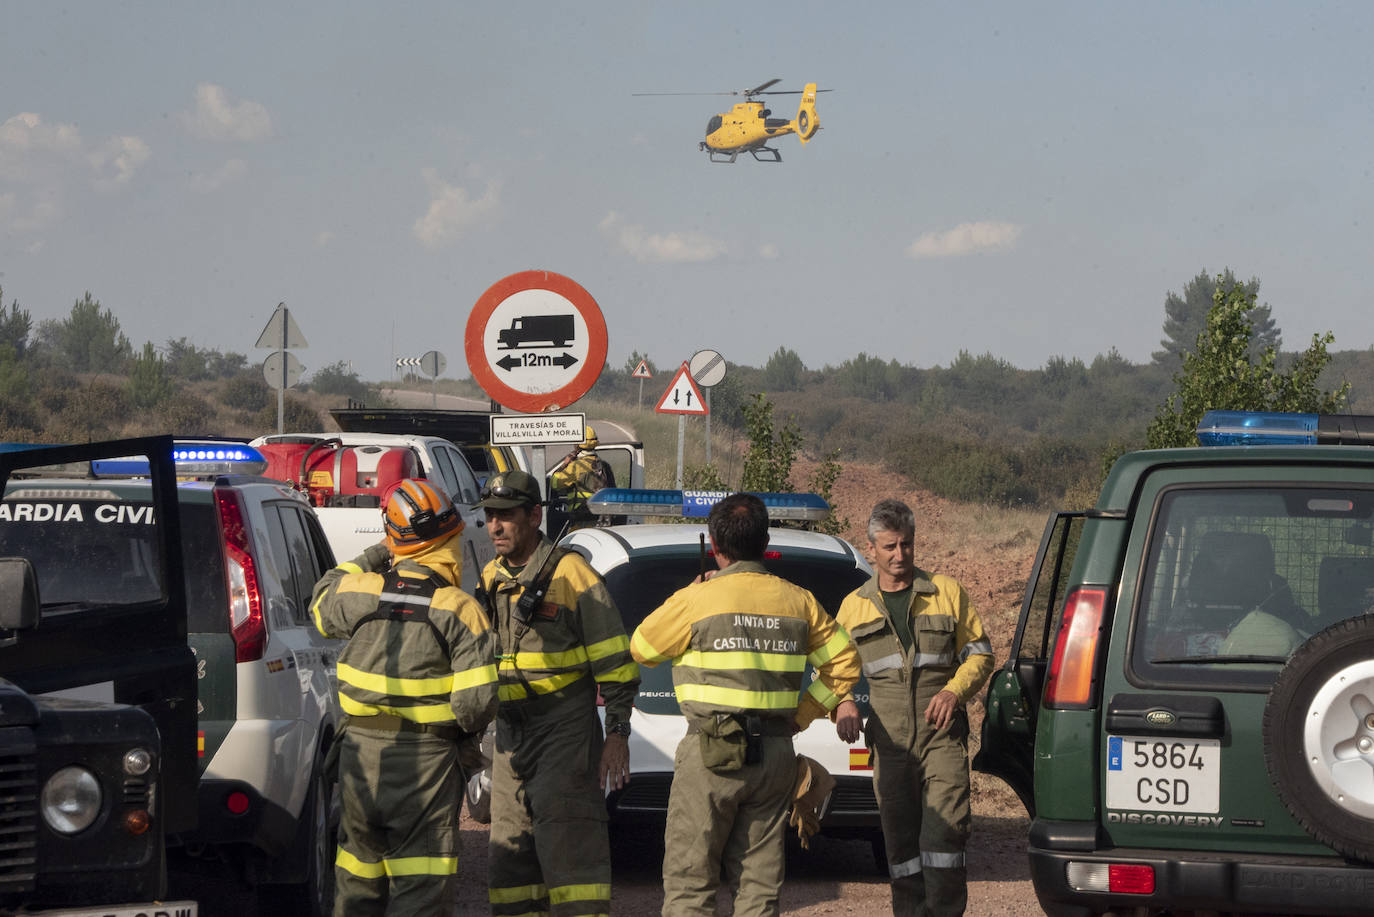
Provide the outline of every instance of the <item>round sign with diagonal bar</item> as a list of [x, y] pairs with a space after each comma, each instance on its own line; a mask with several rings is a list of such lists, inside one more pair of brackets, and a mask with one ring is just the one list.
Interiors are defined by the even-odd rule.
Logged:
[[720, 383], [725, 376], [727, 367], [722, 355], [716, 351], [707, 349], [698, 351], [694, 354], [689, 362], [690, 373], [694, 381], [703, 386], [711, 387]]
[[606, 325], [600, 309], [593, 297], [575, 281], [554, 272], [534, 270], [513, 274], [492, 285], [478, 300], [468, 318], [465, 334], [465, 353], [472, 376], [489, 396], [507, 408], [524, 413], [540, 413], [560, 410], [587, 393], [604, 367], [608, 345]]

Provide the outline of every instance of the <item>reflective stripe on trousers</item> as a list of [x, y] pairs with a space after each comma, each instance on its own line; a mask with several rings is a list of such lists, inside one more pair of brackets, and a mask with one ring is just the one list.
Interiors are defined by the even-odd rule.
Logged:
[[916, 874], [922, 872], [923, 868], [955, 868], [965, 866], [966, 856], [964, 852], [944, 853], [923, 851], [919, 856], [900, 863], [889, 864], [890, 876], [894, 879]]

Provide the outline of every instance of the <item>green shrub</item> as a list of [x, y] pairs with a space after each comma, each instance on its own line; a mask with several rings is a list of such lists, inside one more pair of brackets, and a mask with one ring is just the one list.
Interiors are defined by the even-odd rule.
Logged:
[[[283, 432], [315, 432], [323, 429], [323, 424], [318, 413], [306, 404], [287, 394], [283, 406]], [[257, 413], [254, 419], [256, 423], [264, 429], [277, 430], [278, 413], [275, 397], [271, 404]]]
[[48, 426], [65, 441], [82, 442], [116, 437], [122, 434], [121, 427], [130, 413], [130, 404], [123, 387], [102, 382], [94, 381], [85, 387], [71, 393]]
[[213, 407], [205, 400], [189, 392], [182, 391], [171, 395], [161, 403], [156, 413], [166, 432], [183, 437], [194, 437], [219, 435], [212, 430], [215, 414]]
[[225, 383], [222, 394], [222, 398], [225, 404], [236, 410], [255, 413], [261, 410], [271, 398], [275, 412], [275, 400], [272, 396], [273, 391], [258, 372], [247, 371], [234, 376]]

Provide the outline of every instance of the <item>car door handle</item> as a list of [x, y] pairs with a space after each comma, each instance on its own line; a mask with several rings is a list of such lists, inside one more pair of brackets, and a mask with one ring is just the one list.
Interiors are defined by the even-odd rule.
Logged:
[[1202, 738], [1223, 738], [1226, 733], [1225, 710], [1220, 700], [1214, 697], [1193, 696], [1169, 694], [1132, 694], [1122, 693], [1113, 696], [1108, 703], [1106, 721], [1107, 733], [1122, 735], [1148, 735]]

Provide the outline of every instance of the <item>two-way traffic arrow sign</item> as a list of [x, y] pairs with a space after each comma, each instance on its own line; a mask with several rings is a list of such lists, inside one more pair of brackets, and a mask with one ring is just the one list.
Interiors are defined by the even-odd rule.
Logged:
[[655, 412], [686, 415], [709, 415], [709, 410], [701, 393], [691, 375], [688, 364], [684, 362], [655, 408]]

